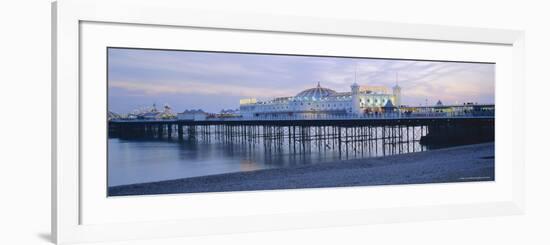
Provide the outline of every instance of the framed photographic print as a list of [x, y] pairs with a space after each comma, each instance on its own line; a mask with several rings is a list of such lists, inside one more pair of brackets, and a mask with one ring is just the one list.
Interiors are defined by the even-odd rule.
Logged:
[[116, 1], [65, 1], [53, 3], [53, 141], [52, 180], [53, 196], [52, 233], [57, 243], [154, 238], [267, 230], [518, 214], [523, 213], [523, 35], [522, 31], [280, 16], [267, 16], [237, 13], [214, 13], [186, 10], [183, 3], [136, 1], [129, 5]]

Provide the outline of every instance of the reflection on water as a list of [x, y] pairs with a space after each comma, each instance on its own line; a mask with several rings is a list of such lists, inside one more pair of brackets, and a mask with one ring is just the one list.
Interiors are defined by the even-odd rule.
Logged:
[[378, 127], [369, 132], [347, 131], [337, 137], [335, 133], [325, 132], [321, 134], [313, 129], [307, 133], [308, 138], [299, 137], [290, 139], [289, 135], [273, 133], [267, 135], [261, 132], [255, 137], [228, 136], [227, 134], [198, 134], [191, 137], [187, 135], [181, 139], [175, 138], [168, 139], [130, 140], [115, 138], [108, 138], [108, 181], [109, 186], [149, 182], [209, 175], [216, 174], [314, 164], [325, 162], [425, 151], [427, 148], [419, 143], [419, 138], [425, 134], [419, 127], [390, 132]]

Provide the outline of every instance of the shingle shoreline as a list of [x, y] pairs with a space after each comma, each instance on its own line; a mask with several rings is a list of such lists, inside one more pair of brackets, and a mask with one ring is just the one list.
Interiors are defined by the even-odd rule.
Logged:
[[310, 188], [363, 186], [382, 185], [479, 181], [494, 181], [494, 143], [480, 144], [461, 146], [415, 153], [373, 158], [338, 161], [306, 166], [223, 174], [146, 183], [109, 187], [109, 196], [144, 195], [159, 194], [218, 192]]

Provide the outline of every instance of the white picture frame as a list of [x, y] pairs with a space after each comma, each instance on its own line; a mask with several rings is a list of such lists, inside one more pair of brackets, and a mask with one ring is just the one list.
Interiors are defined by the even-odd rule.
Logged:
[[[289, 16], [272, 16], [241, 13], [226, 13], [190, 10], [185, 8], [185, 3], [180, 1], [159, 1], [137, 0], [132, 1], [84, 0], [63, 0], [52, 3], [52, 163], [52, 238], [58, 244], [66, 243], [161, 238], [205, 234], [210, 234], [362, 224], [372, 224], [411, 221], [521, 214], [524, 210], [524, 140], [523, 133], [524, 83], [523, 79], [524, 35], [522, 31], [380, 22], [370, 21], [342, 20]], [[509, 180], [505, 186], [499, 187], [504, 193], [490, 200], [466, 200], [454, 203], [434, 203], [430, 205], [416, 205], [412, 203], [384, 208], [344, 208], [340, 210], [317, 210], [310, 212], [281, 212], [267, 211], [262, 214], [240, 215], [216, 215], [184, 219], [160, 220], [152, 222], [135, 221], [94, 223], [88, 224], [82, 222], [84, 193], [82, 186], [82, 177], [86, 169], [81, 167], [81, 136], [82, 110], [81, 99], [82, 89], [80, 85], [82, 64], [81, 65], [82, 23], [112, 23], [149, 26], [180, 27], [202, 29], [311, 35], [398, 40], [412, 40], [489, 45], [502, 45], [510, 48], [511, 65], [510, 78], [513, 82], [514, 100], [507, 109], [510, 121], [500, 129], [508, 132], [505, 138], [497, 136], [497, 141], [508, 140], [513, 150], [507, 153], [510, 157]], [[284, 199], [296, 192], [287, 191], [282, 194], [277, 192], [263, 193], [248, 193], [248, 197], [256, 195], [278, 196]], [[355, 190], [342, 188], [326, 192], [335, 194], [347, 192], [352, 196]], [[156, 200], [158, 202], [169, 202], [180, 198], [176, 195]], [[507, 92], [496, 96], [501, 101], [512, 99]], [[478, 183], [472, 183], [469, 188], [478, 188]], [[421, 189], [425, 187], [412, 186], [408, 189]]]

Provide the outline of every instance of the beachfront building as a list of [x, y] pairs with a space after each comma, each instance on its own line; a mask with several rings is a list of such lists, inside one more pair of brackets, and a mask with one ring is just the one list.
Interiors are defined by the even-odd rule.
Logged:
[[316, 87], [310, 88], [302, 91], [293, 96], [275, 98], [271, 100], [263, 101], [259, 101], [255, 98], [240, 99], [240, 113], [243, 118], [278, 118], [306, 117], [310, 116], [321, 117], [325, 117], [335, 116], [340, 117], [366, 114], [367, 113], [381, 113], [389, 111], [393, 111], [395, 107], [401, 107], [401, 89], [397, 84], [391, 89], [381, 86], [361, 86], [354, 82], [350, 87], [350, 91], [344, 92], [338, 92], [329, 88], [322, 87], [319, 82]]
[[198, 110], [185, 110], [184, 112], [180, 113], [177, 114], [177, 119], [180, 120], [184, 120], [199, 121], [206, 120], [206, 119], [208, 115], [207, 113], [200, 109]]
[[214, 115], [214, 117], [219, 118], [229, 119], [232, 118], [239, 118], [240, 116], [240, 114], [239, 109], [222, 109], [219, 113]]
[[124, 115], [119, 115], [112, 112], [109, 112], [108, 116], [109, 120], [121, 119], [122, 120], [137, 120], [135, 119], [144, 120], [161, 120], [174, 119], [176, 118], [176, 114], [172, 112], [172, 108], [168, 105], [164, 105], [162, 110], [158, 110], [155, 103], [151, 107], [147, 107], [134, 110], [134, 112]]

